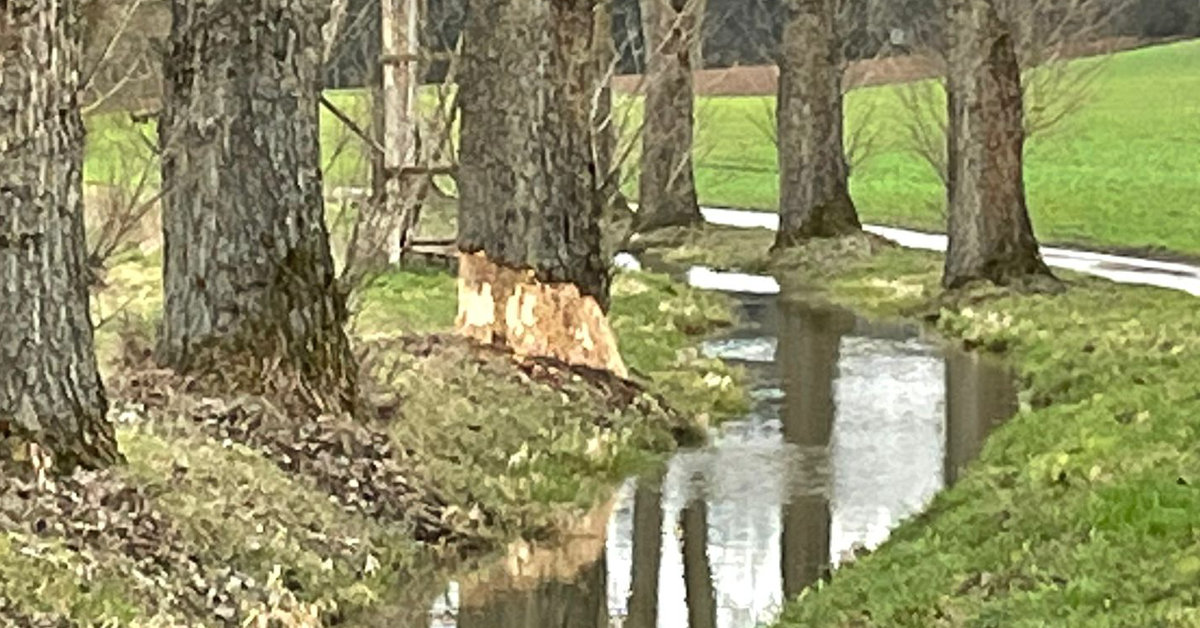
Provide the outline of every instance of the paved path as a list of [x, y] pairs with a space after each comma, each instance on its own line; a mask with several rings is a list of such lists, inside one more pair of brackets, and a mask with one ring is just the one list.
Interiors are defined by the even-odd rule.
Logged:
[[[1145, 285], [1177, 290], [1200, 296], [1200, 266], [1052, 247], [1042, 247], [1043, 258], [1048, 265], [1105, 278], [1120, 283]], [[777, 293], [778, 287], [773, 278], [735, 273], [719, 273], [697, 266], [689, 272], [689, 277], [697, 287], [765, 293]], [[708, 223], [736, 227], [778, 230], [778, 217], [776, 213], [722, 208], [703, 208], [702, 212]], [[947, 247], [947, 236], [940, 234], [932, 234], [904, 229], [871, 225], [866, 225], [866, 230], [894, 241], [907, 248], [944, 252]], [[359, 188], [336, 188], [331, 190], [338, 199], [365, 195], [367, 190]], [[631, 256], [622, 255], [615, 260], [619, 267], [641, 267]]]
[[[1150, 260], [1133, 257], [1072, 250], [1052, 247], [1041, 247], [1043, 257], [1048, 265], [1101, 277], [1120, 283], [1148, 285], [1177, 290], [1200, 296], [1200, 267], [1187, 264]], [[774, 213], [704, 207], [703, 213], [707, 221], [713, 224], [749, 228], [778, 229], [778, 216]], [[947, 245], [947, 236], [939, 234], [932, 234], [896, 228], [867, 225], [866, 230], [892, 240], [907, 248], [945, 252]], [[761, 281], [747, 286], [755, 292], [765, 290], [768, 286]], [[693, 268], [698, 280], [705, 281], [705, 272]], [[727, 273], [719, 273], [724, 277], [729, 277]]]

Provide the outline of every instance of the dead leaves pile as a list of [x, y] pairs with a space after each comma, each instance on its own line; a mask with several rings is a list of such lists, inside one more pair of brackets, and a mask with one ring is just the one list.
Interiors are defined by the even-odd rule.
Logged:
[[[106, 577], [120, 577], [134, 583], [141, 605], [159, 616], [211, 616], [234, 622], [241, 616], [239, 609], [246, 599], [269, 599], [269, 591], [257, 585], [252, 578], [225, 567], [205, 564], [199, 557], [189, 553], [173, 523], [153, 506], [153, 497], [113, 476], [109, 471], [79, 471], [40, 487], [11, 475], [0, 480], [0, 530], [19, 540], [20, 552], [29, 559], [54, 561], [53, 556], [59, 546], [69, 550], [76, 579], [84, 586]], [[66, 625], [48, 613], [45, 617], [26, 617], [32, 626]], [[3, 615], [10, 618], [17, 609], [4, 609]]]
[[261, 397], [230, 401], [207, 398], [198, 401], [187, 415], [212, 438], [240, 443], [258, 451], [287, 473], [307, 475], [345, 508], [379, 520], [409, 526], [412, 537], [424, 543], [452, 545], [465, 551], [480, 543], [478, 529], [487, 523], [485, 516], [479, 513], [465, 519], [455, 519], [447, 499], [403, 464], [386, 434], [355, 421], [323, 415], [311, 420], [298, 421], [286, 416]]

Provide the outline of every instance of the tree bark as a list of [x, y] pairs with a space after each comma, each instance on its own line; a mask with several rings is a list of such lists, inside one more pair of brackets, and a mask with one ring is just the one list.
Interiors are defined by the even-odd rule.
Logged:
[[780, 226], [776, 241], [776, 248], [794, 246], [812, 238], [840, 237], [861, 231], [861, 224], [848, 189], [848, 172], [843, 141], [842, 45], [837, 33], [837, 0], [789, 0], [784, 6], [784, 19], [779, 69], [777, 124], [780, 176]]
[[698, 36], [699, 0], [640, 0], [647, 62], [639, 201], [636, 226], [642, 232], [665, 227], [694, 225], [703, 222], [697, 198], [692, 154], [694, 143], [694, 83], [692, 63], [696, 51], [692, 41]]
[[167, 190], [163, 205], [165, 305], [158, 351], [161, 361], [181, 371], [228, 373], [232, 367], [246, 367], [249, 380], [269, 373], [300, 384], [313, 401], [350, 408], [355, 394], [355, 366], [343, 327], [346, 315], [343, 296], [337, 290], [324, 217], [319, 151], [319, 102], [322, 62], [322, 30], [328, 0], [248, 0], [240, 3], [211, 0], [173, 0], [170, 45], [164, 71], [165, 95], [160, 131], [163, 179]]
[[592, 143], [593, 99], [600, 82], [592, 56], [595, 0], [469, 0], [464, 42], [464, 78], [460, 92], [461, 114], [459, 245], [461, 252], [458, 325], [462, 332], [483, 342], [505, 344], [519, 354], [548, 356], [625, 374], [606, 315], [611, 275], [601, 247], [602, 200]]
[[0, 14], [0, 173], [0, 364], [0, 462], [22, 459], [41, 470], [51, 463], [56, 471], [68, 471], [78, 466], [97, 468], [119, 461], [112, 425], [106, 421], [107, 404], [95, 357], [86, 278], [82, 193], [84, 129], [79, 110], [79, 78], [81, 74], [81, 40], [80, 5], [72, 0], [13, 0]]
[[948, 10], [949, 78], [948, 82], [949, 244], [942, 285], [951, 290], [982, 279], [999, 285], [1025, 284], [1038, 278], [1054, 280], [1052, 274], [1041, 258], [1028, 213], [1023, 178], [1023, 150], [1025, 138], [1021, 75], [1012, 30], [1000, 19], [992, 0], [950, 0]]

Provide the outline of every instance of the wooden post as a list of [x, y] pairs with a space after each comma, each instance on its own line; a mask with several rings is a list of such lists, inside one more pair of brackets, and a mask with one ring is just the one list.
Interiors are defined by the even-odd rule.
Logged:
[[380, 97], [383, 156], [382, 210], [390, 230], [387, 242], [389, 263], [399, 263], [402, 254], [404, 238], [412, 220], [414, 199], [403, 175], [404, 168], [416, 165], [416, 103], [419, 80], [417, 74], [419, 55], [419, 0], [381, 0], [381, 92]]

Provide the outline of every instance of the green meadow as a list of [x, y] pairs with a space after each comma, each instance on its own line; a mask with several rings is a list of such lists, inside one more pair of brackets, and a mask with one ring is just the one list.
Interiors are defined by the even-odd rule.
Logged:
[[[1026, 181], [1035, 228], [1044, 241], [1107, 248], [1153, 248], [1200, 255], [1200, 228], [1190, 227], [1200, 189], [1200, 42], [1193, 41], [1144, 49], [1075, 62], [1074, 71], [1094, 73], [1080, 109], [1043, 134], [1035, 135], [1028, 143]], [[944, 218], [943, 189], [935, 170], [909, 150], [906, 121], [911, 118], [896, 87], [887, 86], [854, 90], [847, 99], [847, 136], [865, 127], [865, 135], [875, 137], [872, 147], [856, 161], [850, 184], [864, 220], [874, 223], [940, 231]], [[769, 98], [713, 98], [698, 103], [697, 178], [701, 201], [710, 205], [773, 210], [778, 193], [776, 153], [770, 137]]]
[[[1044, 241], [1100, 248], [1165, 250], [1200, 256], [1200, 229], [1186, 226], [1200, 191], [1200, 42], [1194, 41], [1154, 47], [1075, 62], [1073, 70], [1093, 75], [1079, 110], [1048, 131], [1031, 137], [1027, 151], [1027, 187], [1036, 230]], [[944, 221], [943, 191], [936, 171], [910, 150], [906, 122], [911, 116], [900, 95], [904, 87], [886, 86], [854, 90], [847, 98], [847, 136], [870, 137], [869, 147], [853, 150], [852, 191], [865, 220], [874, 223], [931, 230], [940, 229]], [[696, 175], [701, 202], [711, 205], [772, 211], [778, 194], [776, 153], [770, 131], [773, 99], [764, 97], [718, 97], [700, 99], [697, 104]], [[148, 153], [146, 142], [124, 114], [107, 114], [89, 119], [88, 180], [95, 182], [117, 182], [127, 178]], [[321, 130], [327, 181], [331, 186], [363, 184], [368, 169], [359, 140], [325, 111]], [[369, 105], [361, 91], [333, 91], [329, 100], [357, 119], [366, 120]], [[628, 141], [635, 139], [639, 119], [638, 103], [630, 99], [619, 116]], [[636, 192], [636, 150], [627, 161], [626, 190]], [[434, 97], [426, 92], [424, 104], [432, 108]], [[140, 130], [152, 140], [153, 128]]]

